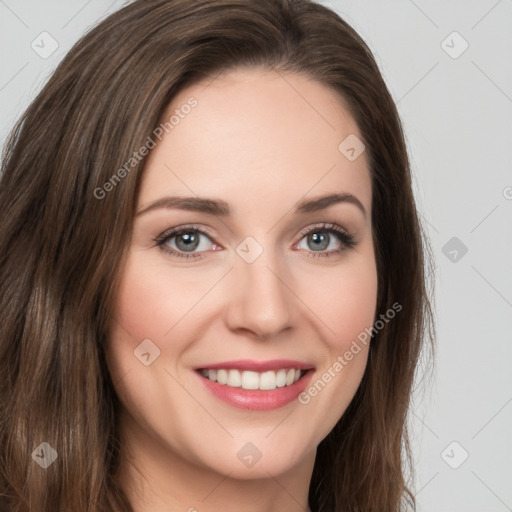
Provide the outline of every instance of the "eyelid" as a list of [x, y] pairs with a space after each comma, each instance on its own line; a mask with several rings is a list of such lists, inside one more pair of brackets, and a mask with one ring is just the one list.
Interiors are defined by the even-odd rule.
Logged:
[[299, 232], [300, 240], [304, 236], [308, 234], [313, 230], [317, 229], [320, 230], [322, 229], [327, 231], [332, 229], [337, 232], [341, 233], [350, 237], [352, 237], [349, 231], [342, 227], [337, 224], [332, 223], [328, 222], [319, 222], [309, 226], [303, 229]]
[[[162, 242], [174, 235], [184, 232], [188, 230], [192, 231], [196, 231], [209, 237], [213, 241], [214, 236], [209, 227], [201, 226], [194, 224], [186, 224], [171, 228], [165, 231], [155, 239], [155, 242]], [[220, 245], [219, 243], [215, 245]]]

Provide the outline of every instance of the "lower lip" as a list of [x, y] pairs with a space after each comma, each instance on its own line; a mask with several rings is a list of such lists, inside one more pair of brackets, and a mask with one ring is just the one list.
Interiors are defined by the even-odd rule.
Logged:
[[289, 386], [286, 386], [272, 390], [247, 390], [240, 387], [231, 387], [227, 385], [223, 385], [213, 381], [196, 372], [205, 387], [217, 398], [234, 407], [247, 410], [271, 410], [280, 408], [295, 400], [306, 388], [312, 377], [313, 370], [308, 370], [300, 379]]

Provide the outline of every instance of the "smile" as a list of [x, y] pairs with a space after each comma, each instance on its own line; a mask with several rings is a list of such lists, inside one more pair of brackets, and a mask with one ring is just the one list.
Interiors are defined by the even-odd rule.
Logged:
[[306, 372], [299, 369], [280, 369], [277, 371], [270, 370], [265, 372], [243, 371], [236, 369], [202, 369], [201, 374], [205, 377], [214, 382], [231, 387], [249, 390], [272, 390], [292, 385]]
[[270, 410], [282, 407], [296, 400], [300, 393], [305, 390], [315, 370], [311, 365], [297, 361], [283, 360], [278, 360], [263, 362], [248, 360], [240, 360], [202, 366], [195, 368], [195, 372], [208, 392], [216, 398], [234, 407], [249, 410]]

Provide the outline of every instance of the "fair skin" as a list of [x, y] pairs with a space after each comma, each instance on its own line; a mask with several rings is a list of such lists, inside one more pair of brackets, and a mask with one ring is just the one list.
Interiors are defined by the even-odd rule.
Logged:
[[[371, 225], [371, 183], [366, 154], [350, 162], [337, 148], [349, 134], [361, 134], [338, 95], [321, 84], [302, 75], [255, 69], [238, 69], [182, 90], [173, 100], [164, 119], [193, 96], [199, 102], [149, 154], [138, 199], [137, 213], [164, 196], [191, 196], [226, 201], [231, 213], [225, 216], [176, 208], [155, 208], [135, 217], [131, 245], [121, 276], [109, 346], [109, 368], [122, 405], [120, 425], [124, 454], [120, 479], [136, 512], [215, 512], [246, 512], [309, 511], [308, 492], [317, 447], [337, 422], [355, 394], [367, 364], [367, 345], [306, 405], [296, 400], [273, 410], [244, 410], [223, 402], [206, 389], [194, 368], [211, 363], [242, 359], [256, 360], [291, 359], [309, 363], [313, 368], [312, 384], [348, 349], [359, 333], [373, 324], [377, 297], [377, 276]], [[165, 252], [163, 248], [188, 254], [178, 235], [159, 246], [153, 241], [169, 229], [191, 224], [207, 232], [193, 252], [198, 258], [183, 259]], [[366, 212], [353, 202], [342, 201], [316, 211], [294, 213], [297, 203], [337, 192], [354, 195]], [[312, 230], [329, 241], [319, 249], [300, 231], [324, 223], [334, 224], [353, 235], [356, 244], [351, 248], [321, 227]], [[146, 367], [134, 355], [134, 350], [147, 338], [161, 351], [159, 357]], [[250, 235], [264, 251], [251, 264], [241, 257], [236, 248]], [[250, 441], [262, 455], [252, 467], [243, 464], [236, 453]]]

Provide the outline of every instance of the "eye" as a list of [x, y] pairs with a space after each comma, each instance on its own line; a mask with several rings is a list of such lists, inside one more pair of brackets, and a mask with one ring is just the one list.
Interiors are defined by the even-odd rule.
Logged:
[[[305, 249], [309, 251], [308, 257], [328, 257], [338, 255], [345, 250], [354, 247], [356, 244], [354, 237], [342, 228], [334, 224], [319, 224], [300, 233], [304, 236], [300, 241], [305, 240], [306, 245]], [[299, 243], [296, 247], [305, 248]]]
[[[160, 247], [162, 251], [174, 257], [189, 259], [201, 258], [204, 252], [219, 250], [220, 246], [214, 243], [210, 235], [204, 231], [194, 226], [182, 226], [167, 231], [154, 240], [156, 246]], [[308, 252], [308, 257], [327, 257], [339, 255], [342, 251], [354, 247], [356, 243], [353, 236], [340, 227], [334, 224], [320, 224], [300, 232], [302, 236], [299, 243], [293, 246]], [[306, 247], [301, 243], [305, 240]]]
[[[163, 234], [155, 240], [156, 244], [165, 252], [174, 256], [185, 258], [200, 258], [202, 252], [208, 252], [208, 246], [213, 246], [213, 250], [219, 249], [218, 246], [212, 242], [210, 236], [202, 230], [192, 226], [182, 226], [184, 227], [175, 228]], [[209, 240], [209, 243], [203, 239]]]

